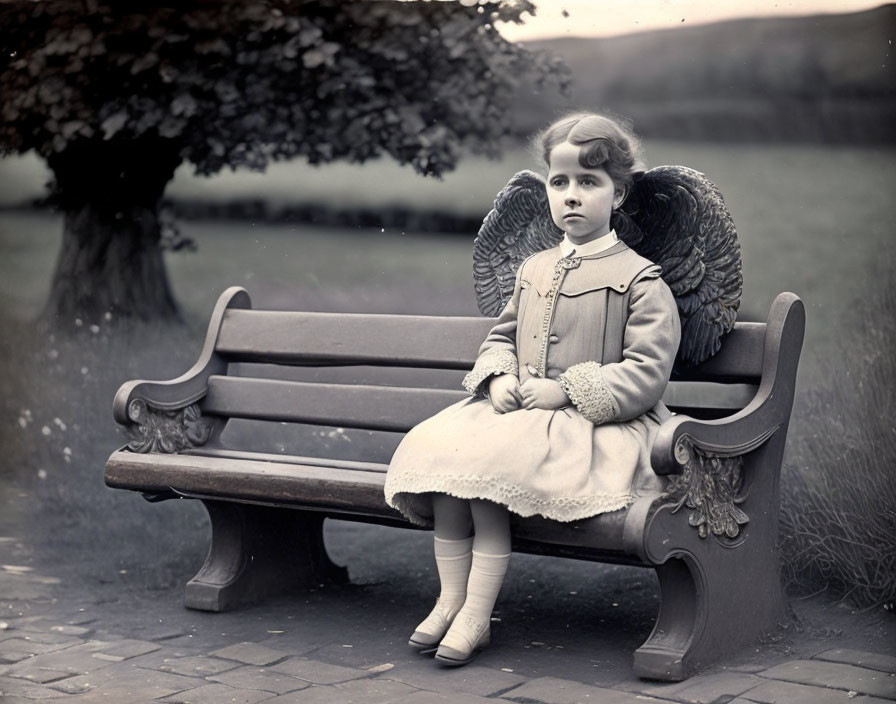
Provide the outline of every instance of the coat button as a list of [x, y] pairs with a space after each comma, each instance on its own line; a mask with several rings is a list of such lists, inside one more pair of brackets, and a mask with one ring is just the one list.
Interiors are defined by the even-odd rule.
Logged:
[[530, 363], [526, 363], [526, 368], [530, 375], [534, 376], [538, 376], [538, 371], [536, 367]]
[[555, 334], [550, 334], [549, 339], [550, 343], [555, 343], [559, 342], [559, 337]]

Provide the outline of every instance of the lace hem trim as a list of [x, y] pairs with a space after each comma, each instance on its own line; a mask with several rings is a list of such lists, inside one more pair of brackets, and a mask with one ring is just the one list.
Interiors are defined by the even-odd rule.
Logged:
[[463, 388], [473, 396], [484, 397], [486, 392], [481, 389], [482, 382], [492, 376], [505, 373], [518, 375], [518, 361], [516, 355], [509, 350], [501, 349], [495, 349], [483, 353], [477, 360], [473, 368], [465, 377], [463, 381]]
[[585, 419], [597, 425], [614, 420], [621, 413], [618, 405], [603, 377], [600, 363], [591, 361], [573, 365], [557, 378], [563, 390]]
[[625, 508], [635, 501], [635, 496], [630, 492], [614, 494], [605, 493], [588, 496], [538, 498], [521, 487], [492, 476], [468, 475], [421, 474], [413, 472], [404, 472], [399, 475], [388, 474], [384, 488], [386, 503], [399, 511], [414, 524], [426, 527], [432, 526], [432, 517], [419, 512], [419, 495], [427, 493], [444, 493], [463, 499], [482, 499], [494, 501], [506, 506], [510, 511], [523, 517], [538, 515], [562, 522], [569, 522]]

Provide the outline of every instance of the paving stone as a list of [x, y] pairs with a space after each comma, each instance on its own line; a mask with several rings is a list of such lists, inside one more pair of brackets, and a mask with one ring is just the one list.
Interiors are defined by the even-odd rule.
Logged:
[[124, 639], [119, 641], [111, 643], [93, 655], [97, 658], [114, 662], [118, 662], [160, 650], [162, 646], [152, 642], [130, 639]]
[[238, 661], [247, 664], [261, 666], [266, 666], [288, 657], [290, 653], [251, 642], [243, 642], [212, 652], [211, 655]]
[[727, 666], [727, 670], [731, 672], [758, 673], [768, 668], [768, 663], [764, 664], [754, 663], [745, 663], [741, 664], [735, 664]]
[[86, 642], [85, 640], [76, 636], [56, 632], [46, 631], [41, 632], [28, 632], [27, 635], [20, 634], [20, 637], [30, 642], [43, 644], [67, 646]]
[[57, 691], [26, 680], [16, 679], [0, 676], [0, 702], [7, 704], [7, 697], [21, 697], [30, 701], [59, 698], [66, 696], [61, 692]]
[[570, 680], [551, 677], [541, 677], [530, 681], [500, 695], [504, 699], [529, 702], [534, 700], [546, 704], [582, 704], [586, 702], [594, 702], [598, 704], [651, 704], [655, 702], [659, 704], [659, 700], [633, 693], [597, 687]]
[[293, 657], [283, 662], [272, 665], [269, 669], [316, 684], [333, 684], [371, 676], [366, 670], [346, 667], [297, 657]]
[[732, 698], [750, 690], [763, 682], [763, 678], [750, 673], [732, 672], [724, 672], [715, 674], [693, 677], [680, 683], [643, 686], [637, 690], [647, 695], [695, 704], [710, 704], [726, 697]]
[[[0, 645], [0, 656], [10, 654], [15, 654], [22, 653], [28, 656], [38, 655], [55, 651], [68, 647], [71, 643], [44, 643], [27, 636], [23, 636], [3, 641]], [[84, 641], [77, 641], [77, 644]]]
[[10, 653], [0, 652], [0, 663], [8, 663], [6, 664], [16, 663], [31, 657], [31, 654], [20, 652], [8, 652]]
[[[189, 648], [173, 648], [163, 647], [162, 649], [146, 655], [138, 656], [127, 661], [127, 665], [149, 669], [161, 670], [163, 665], [169, 664], [175, 660], [185, 658], [206, 658], [213, 660], [197, 649]], [[237, 662], [221, 660], [220, 662], [235, 667], [240, 665]]]
[[383, 704], [396, 702], [418, 690], [405, 684], [380, 678], [359, 680], [332, 685], [317, 685], [295, 692], [290, 693], [266, 700], [265, 704]]
[[79, 636], [86, 635], [92, 632], [92, 629], [81, 626], [69, 625], [56, 625], [51, 627], [51, 631], [57, 633], [70, 636]]
[[88, 624], [93, 623], [97, 620], [96, 616], [85, 611], [67, 621], [67, 625], [82, 626]]
[[273, 697], [272, 693], [267, 692], [238, 689], [222, 684], [217, 683], [204, 685], [191, 690], [167, 697], [162, 701], [174, 704], [220, 704], [224, 702], [228, 704], [253, 704]]
[[888, 673], [896, 673], [896, 657], [888, 655], [848, 649], [830, 649], [816, 655], [812, 659], [849, 664]]
[[264, 690], [278, 695], [312, 686], [309, 682], [273, 670], [251, 666], [244, 666], [229, 671], [211, 675], [205, 678], [239, 688]]
[[762, 676], [771, 679], [777, 679], [811, 685], [839, 689], [892, 699], [896, 698], [896, 676], [879, 671], [845, 664], [815, 660], [796, 660], [762, 671]]
[[113, 663], [101, 661], [93, 657], [93, 647], [86, 644], [35, 656], [11, 666], [7, 674], [18, 676], [20, 672], [30, 671], [34, 668], [44, 668], [72, 674], [87, 674], [109, 666]]
[[[742, 695], [749, 701], [764, 704], [852, 704], [861, 700], [856, 697], [855, 692], [851, 693], [847, 691], [774, 680], [770, 680]], [[874, 698], [880, 703], [886, 700]], [[867, 696], [860, 699], [868, 702]]]
[[405, 697], [395, 700], [395, 704], [494, 704], [495, 700], [471, 694], [464, 694], [456, 692], [443, 693], [428, 691], [417, 691]]
[[[331, 644], [323, 645], [319, 642], [290, 642], [286, 648], [292, 656], [310, 657], [332, 664], [365, 669], [375, 665], [381, 664], [380, 655], [365, 648], [347, 648], [339, 644]], [[280, 639], [278, 643], [283, 644], [284, 640]]]
[[322, 643], [319, 637], [315, 637], [314, 634], [305, 634], [300, 631], [270, 635], [259, 642], [260, 644], [277, 649], [287, 649], [291, 652], [296, 652], [304, 648], [317, 648], [321, 647]]
[[71, 672], [36, 666], [19, 668], [14, 671], [10, 667], [9, 676], [18, 678], [42, 684], [51, 682], [72, 676]]
[[235, 662], [222, 659], [202, 656], [166, 659], [157, 669], [167, 672], [188, 676], [208, 677], [210, 675], [217, 675], [240, 666]]
[[476, 665], [469, 665], [459, 669], [436, 667], [431, 658], [421, 658], [417, 661], [406, 664], [400, 664], [388, 671], [388, 679], [399, 681], [424, 690], [447, 691], [456, 691], [485, 697], [509, 690], [526, 682], [526, 678], [515, 674]]
[[[182, 630], [171, 628], [160, 628], [156, 629], [152, 628], [151, 629], [141, 630], [139, 633], [142, 639], [156, 642], [168, 641], [188, 635]], [[163, 644], [168, 645], [166, 642]]]
[[70, 694], [78, 694], [100, 688], [104, 688], [109, 691], [129, 691], [134, 694], [139, 694], [141, 698], [154, 699], [172, 695], [207, 684], [204, 680], [134, 667], [127, 663], [84, 675], [75, 676], [49, 685], [54, 689]]

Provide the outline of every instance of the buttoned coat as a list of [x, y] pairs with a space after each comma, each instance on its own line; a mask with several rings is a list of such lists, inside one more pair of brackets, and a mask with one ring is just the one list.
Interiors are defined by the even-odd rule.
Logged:
[[[463, 382], [472, 397], [448, 408], [412, 429], [396, 450], [386, 477], [386, 501], [420, 525], [431, 525], [431, 492], [497, 501], [522, 517], [537, 514], [565, 522], [625, 507], [645, 488], [655, 488], [660, 481], [649, 467], [649, 448], [658, 425], [670, 414], [661, 401], [678, 347], [681, 329], [674, 297], [660, 277], [660, 268], [619, 242], [605, 251], [587, 257], [566, 258], [558, 247], [533, 255], [519, 267], [513, 295], [479, 350], [476, 364]], [[533, 377], [557, 380], [570, 399], [570, 406], [554, 410], [517, 410], [499, 415], [486, 397], [488, 381], [494, 374], [517, 374], [521, 383]]]

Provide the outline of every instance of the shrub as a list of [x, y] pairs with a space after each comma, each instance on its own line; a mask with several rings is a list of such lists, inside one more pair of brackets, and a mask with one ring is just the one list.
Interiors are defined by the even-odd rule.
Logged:
[[880, 298], [871, 297], [855, 306], [857, 330], [844, 330], [837, 355], [819, 366], [828, 373], [818, 376], [811, 388], [798, 390], [789, 443], [789, 459], [783, 475], [780, 539], [785, 583], [795, 592], [804, 593], [826, 590], [829, 594], [867, 608], [882, 604], [891, 610], [896, 599], [896, 486], [890, 473], [896, 456], [896, 408], [892, 391], [896, 386], [896, 320], [891, 316], [896, 302], [896, 289], [891, 281]]

